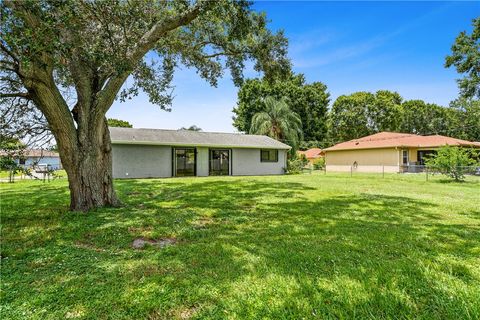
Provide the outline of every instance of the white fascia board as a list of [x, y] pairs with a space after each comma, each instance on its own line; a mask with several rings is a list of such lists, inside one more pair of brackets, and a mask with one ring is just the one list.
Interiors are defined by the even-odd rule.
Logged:
[[175, 146], [192, 147], [199, 147], [222, 148], [227, 148], [256, 149], [271, 149], [286, 150], [290, 150], [292, 147], [286, 147], [264, 146], [253, 146], [255, 145], [247, 146], [221, 145], [206, 144], [200, 143], [170, 143], [154, 141], [128, 141], [116, 140], [111, 142], [112, 144], [127, 145], [149, 145], [168, 146], [177, 147]]

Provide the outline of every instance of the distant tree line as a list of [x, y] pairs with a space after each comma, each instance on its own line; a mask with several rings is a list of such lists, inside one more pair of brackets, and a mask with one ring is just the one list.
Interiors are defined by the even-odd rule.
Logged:
[[473, 141], [480, 141], [480, 100], [461, 98], [454, 101], [447, 107], [419, 100], [404, 100], [399, 93], [385, 90], [381, 90], [374, 93], [366, 92], [357, 92], [347, 95], [338, 96], [329, 110], [330, 97], [325, 84], [318, 82], [307, 84], [303, 75], [297, 75], [286, 81], [270, 82], [260, 79], [247, 80], [238, 93], [238, 102], [233, 111], [235, 115], [233, 124], [239, 131], [251, 132], [252, 120], [257, 113], [266, 112], [268, 108], [267, 102], [269, 97], [279, 100], [284, 100], [300, 118], [303, 138], [299, 145], [300, 149], [315, 147], [327, 147], [336, 143], [361, 137], [383, 131], [410, 133], [422, 135], [440, 134]]
[[182, 127], [178, 130], [196, 131], [198, 132], [201, 131], [203, 130], [199, 127], [195, 125], [192, 125], [188, 127]]
[[404, 101], [398, 93], [382, 90], [375, 93], [359, 92], [338, 97], [334, 103], [328, 117], [328, 139], [333, 143], [357, 138], [383, 131], [402, 132], [423, 135], [439, 134], [474, 141], [480, 140], [480, 104], [479, 100], [459, 99], [451, 103], [449, 107], [445, 107], [419, 100], [408, 100]]
[[131, 128], [134, 126], [127, 121], [118, 119], [111, 118], [108, 118], [107, 121], [108, 126], [111, 127], [120, 127]]
[[269, 97], [279, 100], [284, 99], [293, 112], [299, 115], [302, 122], [303, 141], [320, 140], [325, 139], [327, 132], [327, 124], [328, 106], [330, 101], [330, 97], [326, 85], [320, 82], [306, 83], [304, 75], [293, 75], [286, 80], [276, 81], [272, 81], [265, 79], [252, 79], [246, 80], [239, 90], [237, 106], [233, 110], [234, 115], [233, 120], [233, 124], [239, 131], [246, 132], [250, 132], [253, 117], [257, 113], [267, 111], [266, 99]]
[[[385, 90], [380, 90], [374, 93], [368, 92], [357, 92], [347, 95], [342, 95], [337, 98], [329, 110], [330, 98], [326, 85], [320, 82], [307, 83], [303, 74], [295, 75], [275, 81], [273, 78], [245, 80], [239, 91], [237, 104], [234, 108], [233, 124], [239, 131], [250, 132], [255, 115], [266, 112], [272, 104], [271, 98], [286, 103], [301, 121], [302, 141], [288, 141], [287, 135], [275, 134], [282, 137], [283, 142], [291, 145], [298, 144], [301, 149], [316, 147], [327, 147], [340, 142], [357, 138], [383, 131], [401, 132], [423, 135], [441, 134], [471, 141], [480, 141], [480, 17], [473, 20], [473, 30], [471, 34], [461, 31], [451, 48], [451, 55], [446, 57], [445, 68], [454, 67], [464, 77], [457, 80], [460, 92], [459, 98], [453, 101], [447, 107], [419, 100], [404, 100], [399, 93]], [[273, 129], [276, 125], [275, 120], [271, 117], [269, 127]]]

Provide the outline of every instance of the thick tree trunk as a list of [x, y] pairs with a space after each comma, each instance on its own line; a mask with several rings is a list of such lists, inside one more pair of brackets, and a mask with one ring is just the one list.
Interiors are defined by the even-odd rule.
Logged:
[[77, 148], [78, 152], [71, 156], [62, 157], [62, 163], [67, 173], [68, 177], [70, 193], [70, 209], [74, 211], [88, 211], [95, 208], [110, 206], [118, 206], [120, 203], [116, 195], [113, 184], [112, 171], [112, 152], [109, 133], [106, 124], [100, 137], [94, 134], [88, 134], [82, 139]]
[[63, 167], [67, 171], [71, 198], [70, 209], [74, 211], [88, 211], [96, 208], [108, 206], [116, 206], [120, 204], [113, 187], [112, 170], [112, 152], [109, 131], [103, 110], [96, 104], [93, 93], [87, 92], [82, 95], [78, 94], [78, 102], [75, 111], [70, 111], [62, 96], [56, 87], [52, 77], [44, 76], [49, 81], [35, 82], [29, 91], [34, 101], [47, 118], [51, 130], [56, 140]]

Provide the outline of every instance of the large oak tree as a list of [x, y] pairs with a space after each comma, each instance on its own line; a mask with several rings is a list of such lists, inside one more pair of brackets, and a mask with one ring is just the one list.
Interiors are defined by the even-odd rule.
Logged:
[[[180, 65], [195, 68], [200, 76], [214, 86], [224, 69], [228, 68], [235, 84], [240, 84], [245, 60], [254, 60], [256, 71], [263, 71], [266, 78], [276, 78], [289, 72], [290, 63], [286, 56], [287, 42], [282, 33], [272, 33], [266, 28], [267, 21], [263, 14], [254, 12], [247, 1], [220, 0], [216, 1], [189, 0], [171, 1], [119, 1], [53, 0], [13, 1], [1, 1], [0, 99], [25, 99], [32, 102], [45, 117], [57, 143], [63, 165], [68, 175], [72, 209], [85, 211], [97, 207], [119, 204], [112, 182], [112, 158], [110, 138], [105, 114], [116, 98], [126, 99], [142, 90], [148, 94], [151, 102], [165, 109], [169, 108], [172, 97], [171, 82], [175, 68]], [[74, 103], [69, 105], [67, 97], [73, 96]]]

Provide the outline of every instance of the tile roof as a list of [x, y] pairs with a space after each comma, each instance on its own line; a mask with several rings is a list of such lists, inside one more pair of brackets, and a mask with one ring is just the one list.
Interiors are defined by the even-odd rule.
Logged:
[[290, 146], [266, 136], [258, 135], [251, 135], [236, 133], [225, 133], [203, 132], [184, 130], [145, 129], [141, 128], [131, 128], [109, 127], [112, 144], [133, 144], [156, 145], [187, 146], [222, 147], [255, 148], [278, 149], [289, 150]]
[[403, 133], [385, 132], [382, 132], [372, 135], [340, 143], [323, 150], [327, 151], [365, 149], [401, 147], [438, 147], [446, 145], [459, 146], [465, 146], [480, 147], [480, 143], [474, 142], [438, 135], [421, 136], [419, 135]]
[[303, 154], [305, 155], [307, 159], [318, 158], [322, 157], [324, 153], [322, 149], [318, 148], [313, 148], [303, 151], [297, 151], [298, 154]]

